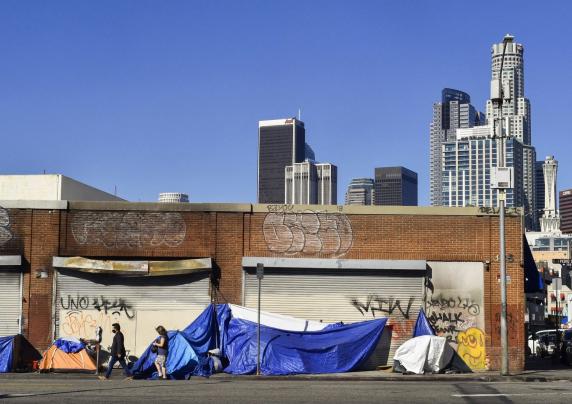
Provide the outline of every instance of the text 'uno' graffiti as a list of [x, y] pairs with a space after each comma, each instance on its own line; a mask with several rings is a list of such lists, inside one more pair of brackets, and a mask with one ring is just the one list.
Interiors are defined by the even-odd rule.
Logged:
[[13, 235], [10, 229], [10, 219], [8, 211], [0, 206], [0, 246], [6, 243], [12, 239]]
[[301, 253], [313, 255], [321, 254], [335, 256], [341, 256], [347, 253], [353, 242], [353, 236], [352, 227], [349, 219], [344, 213], [328, 213], [305, 210], [301, 212], [295, 212], [292, 205], [270, 205], [263, 224], [263, 232], [267, 247], [271, 251], [288, 255], [295, 255]]
[[356, 298], [351, 299], [351, 303], [364, 317], [367, 313], [371, 313], [372, 317], [376, 318], [376, 313], [381, 315], [382, 317], [396, 315], [405, 319], [410, 319], [410, 312], [415, 299], [414, 297], [410, 297], [407, 301], [403, 302], [399, 299], [391, 297], [382, 297], [375, 295], [368, 295], [366, 301], [362, 302]]
[[80, 311], [94, 309], [105, 314], [121, 315], [125, 315], [127, 319], [131, 319], [135, 316], [132, 307], [125, 302], [123, 298], [108, 299], [102, 296], [101, 297], [75, 296], [68, 295], [65, 300], [62, 296], [60, 299], [60, 304], [63, 310]]
[[427, 317], [437, 334], [445, 337], [451, 341], [456, 341], [459, 333], [477, 325], [477, 318], [481, 311], [480, 306], [469, 298], [457, 297], [445, 297], [440, 295], [426, 299]]
[[186, 236], [186, 225], [181, 214], [176, 212], [86, 212], [77, 212], [72, 219], [71, 228], [74, 239], [79, 245], [102, 246], [109, 248], [119, 248], [158, 247], [162, 246], [175, 247], [181, 244]]

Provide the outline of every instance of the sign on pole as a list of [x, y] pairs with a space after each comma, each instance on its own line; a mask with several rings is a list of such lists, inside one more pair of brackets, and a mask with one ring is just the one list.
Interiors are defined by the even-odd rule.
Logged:
[[257, 340], [257, 375], [260, 375], [260, 333], [261, 329], [260, 325], [261, 311], [261, 282], [264, 276], [264, 264], [260, 263], [257, 263], [256, 272], [257, 277], [258, 281], [258, 317]]

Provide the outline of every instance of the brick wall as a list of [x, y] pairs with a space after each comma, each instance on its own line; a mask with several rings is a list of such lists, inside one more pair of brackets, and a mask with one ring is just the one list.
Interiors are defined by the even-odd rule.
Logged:
[[[241, 304], [242, 276], [241, 260], [243, 256], [272, 256], [363, 259], [418, 259], [431, 261], [473, 261], [490, 262], [489, 270], [484, 273], [485, 329], [487, 351], [493, 367], [499, 367], [499, 330], [500, 292], [498, 280], [499, 268], [496, 258], [498, 251], [498, 216], [463, 216], [364, 214], [318, 214], [310, 212], [305, 216], [247, 212], [153, 211], [87, 211], [81, 210], [59, 211], [10, 209], [11, 227], [14, 237], [0, 248], [0, 254], [22, 254], [24, 258], [23, 323], [24, 333], [39, 350], [48, 346], [52, 336], [52, 300], [53, 280], [52, 257], [57, 255], [111, 258], [138, 258], [211, 257], [220, 279], [219, 300]], [[525, 348], [522, 237], [523, 226], [521, 216], [508, 216], [506, 223], [507, 252], [512, 258], [507, 267], [510, 280], [508, 287], [511, 369], [523, 369]], [[48, 271], [49, 279], [37, 279], [34, 274], [41, 269]]]

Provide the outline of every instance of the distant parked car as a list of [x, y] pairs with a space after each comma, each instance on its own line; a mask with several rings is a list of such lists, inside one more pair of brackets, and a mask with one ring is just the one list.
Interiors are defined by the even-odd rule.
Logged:
[[[539, 331], [535, 334], [536, 338], [536, 341], [533, 340], [535, 350], [530, 349], [535, 352], [537, 356], [541, 357], [541, 358], [552, 355], [556, 351], [557, 337], [557, 330], [543, 330]], [[560, 330], [561, 332], [564, 330]], [[530, 339], [529, 342], [530, 345]]]
[[564, 331], [562, 338], [562, 360], [568, 364], [568, 365], [572, 364], [572, 329], [571, 329]]

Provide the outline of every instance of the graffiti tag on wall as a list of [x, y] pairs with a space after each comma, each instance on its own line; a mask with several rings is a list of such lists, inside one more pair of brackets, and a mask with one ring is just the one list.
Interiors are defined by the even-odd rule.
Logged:
[[65, 310], [77, 311], [94, 309], [107, 315], [110, 313], [116, 315], [124, 314], [129, 319], [133, 318], [134, 316], [133, 308], [122, 298], [109, 299], [102, 296], [98, 297], [80, 296], [81, 295], [74, 296], [68, 295], [67, 298], [61, 297], [60, 300], [60, 306]]
[[451, 341], [456, 341], [460, 332], [464, 331], [472, 327], [476, 327], [481, 310], [480, 305], [469, 298], [457, 296], [454, 297], [439, 295], [427, 298], [426, 303], [427, 317], [432, 326], [437, 334], [445, 337]]
[[370, 313], [372, 317], [376, 318], [376, 313], [382, 317], [396, 315], [404, 319], [410, 319], [410, 312], [415, 299], [414, 297], [410, 297], [407, 301], [403, 302], [399, 299], [392, 297], [383, 297], [371, 294], [366, 297], [365, 303], [356, 298], [351, 299], [351, 304], [364, 316], [368, 313]]
[[457, 337], [458, 348], [457, 352], [459, 355], [471, 369], [486, 369], [485, 335], [482, 330], [472, 327], [464, 331], [459, 333]]
[[180, 245], [186, 237], [186, 225], [181, 214], [176, 212], [95, 212], [83, 211], [73, 215], [71, 226], [72, 234], [76, 242], [81, 245], [100, 246], [112, 248], [166, 247], [175, 247]]
[[313, 255], [321, 254], [339, 257], [347, 253], [353, 244], [353, 230], [349, 219], [344, 213], [330, 213], [308, 210], [298, 212], [294, 211], [293, 205], [270, 205], [263, 224], [263, 233], [267, 247], [271, 251], [288, 255], [294, 255], [302, 253]]
[[0, 246], [6, 243], [12, 239], [13, 235], [10, 229], [10, 219], [8, 211], [0, 206]]

